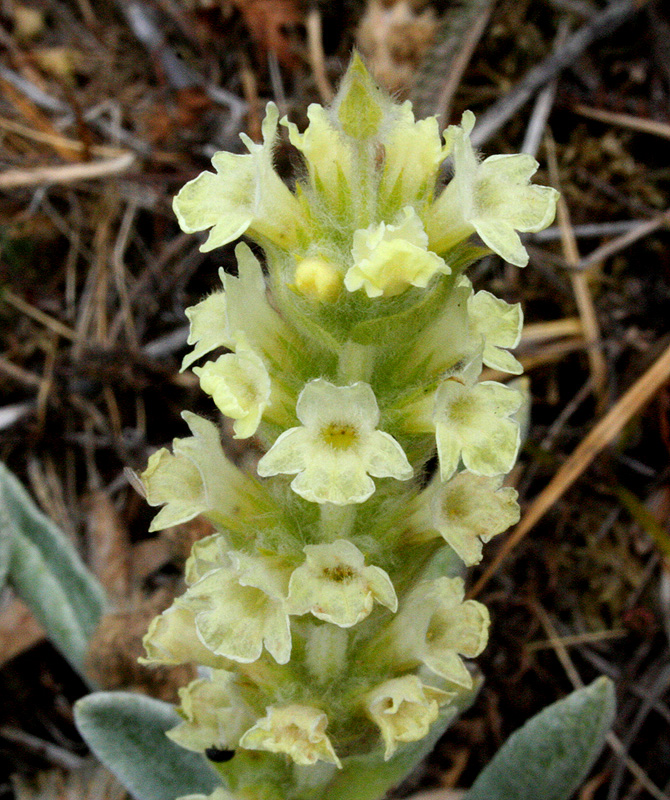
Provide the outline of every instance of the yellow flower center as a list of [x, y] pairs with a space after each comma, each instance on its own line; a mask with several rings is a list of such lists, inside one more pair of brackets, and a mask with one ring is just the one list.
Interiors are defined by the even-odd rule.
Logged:
[[321, 429], [321, 435], [324, 441], [333, 448], [337, 450], [343, 450], [351, 448], [358, 439], [358, 431], [352, 426], [345, 423], [333, 422]]
[[352, 567], [342, 564], [340, 564], [335, 567], [325, 567], [323, 570], [323, 576], [332, 581], [339, 582], [346, 582], [354, 577], [355, 573]]

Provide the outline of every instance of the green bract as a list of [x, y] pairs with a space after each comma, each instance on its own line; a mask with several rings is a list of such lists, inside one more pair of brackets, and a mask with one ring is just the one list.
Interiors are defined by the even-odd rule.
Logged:
[[[528, 261], [517, 232], [539, 230], [553, 219], [557, 193], [528, 183], [537, 165], [528, 156], [497, 156], [479, 162], [468, 139], [475, 118], [468, 114], [442, 138], [435, 119], [415, 121], [410, 104], [396, 105], [375, 85], [358, 56], [354, 58], [331, 109], [310, 105], [306, 130], [281, 120], [305, 163], [292, 192], [279, 178], [272, 163], [279, 114], [269, 103], [260, 145], [245, 138], [248, 155], [216, 154], [213, 167], [182, 188], [173, 205], [185, 232], [210, 231], [202, 249], [213, 249], [245, 235], [263, 250], [268, 275], [246, 244], [237, 245], [238, 276], [221, 273], [223, 287], [186, 312], [192, 324], [184, 369], [193, 365], [213, 408], [233, 420], [236, 439], [254, 436], [263, 453], [253, 474], [243, 472], [225, 457], [215, 422], [184, 414], [193, 434], [152, 455], [142, 478], [149, 503], [162, 506], [152, 530], [206, 515], [216, 533], [196, 543], [186, 566], [187, 591], [153, 622], [145, 638], [146, 663], [196, 663], [206, 671], [181, 692], [182, 723], [168, 735], [189, 750], [228, 754], [214, 763], [224, 783], [211, 800], [314, 800], [347, 797], [347, 780], [380, 796], [469, 701], [481, 682], [471, 662], [486, 646], [489, 616], [483, 604], [465, 598], [461, 571], [482, 558], [482, 545], [519, 519], [515, 490], [502, 485], [519, 449], [521, 393], [498, 382], [481, 380], [483, 365], [515, 375], [522, 367], [508, 351], [519, 343], [522, 311], [484, 291], [474, 293], [464, 269], [488, 251], [469, 239], [474, 235], [515, 265]], [[442, 164], [450, 157], [454, 176], [445, 188], [438, 184]]]

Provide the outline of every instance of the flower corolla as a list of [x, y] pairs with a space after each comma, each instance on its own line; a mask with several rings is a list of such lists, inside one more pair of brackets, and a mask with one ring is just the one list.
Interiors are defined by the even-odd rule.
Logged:
[[449, 153], [450, 147], [442, 142], [436, 117], [415, 120], [410, 101], [407, 101], [394, 109], [395, 117], [382, 138], [384, 149], [384, 166], [380, 189], [382, 199], [400, 205], [410, 204], [421, 207], [432, 196], [439, 167]]
[[472, 677], [461, 657], [473, 658], [481, 653], [487, 642], [489, 622], [489, 614], [485, 606], [474, 600], [464, 600], [464, 584], [462, 578], [442, 578], [421, 582], [408, 595], [391, 625], [396, 660], [409, 667], [421, 661], [432, 671], [454, 685], [469, 689], [473, 686]]
[[310, 612], [316, 617], [344, 628], [351, 627], [369, 615], [375, 600], [393, 611], [397, 610], [397, 599], [393, 585], [387, 573], [377, 566], [365, 566], [365, 558], [362, 552], [349, 541], [341, 539], [328, 544], [308, 545], [303, 549], [306, 555], [305, 563], [293, 572], [290, 579], [287, 606], [289, 613], [299, 615]]
[[216, 172], [204, 172], [184, 186], [174, 200], [173, 207], [183, 232], [190, 233], [211, 229], [208, 238], [201, 248], [204, 253], [235, 240], [244, 234], [266, 240], [285, 247], [295, 243], [297, 232], [304, 224], [303, 212], [298, 201], [275, 172], [272, 161], [272, 153], [277, 130], [278, 111], [274, 103], [268, 103], [262, 127], [263, 144], [254, 143], [246, 134], [239, 134], [250, 152], [244, 156], [223, 151], [216, 153], [211, 160]]
[[231, 486], [241, 491], [250, 481], [226, 457], [223, 451], [218, 430], [214, 424], [190, 412], [183, 412], [183, 416], [194, 436], [173, 440], [173, 454], [163, 447], [152, 455], [145, 471], [140, 475], [149, 505], [165, 505], [151, 522], [150, 531], [161, 530], [190, 520], [200, 514], [221, 519], [238, 512], [239, 505], [232, 495]]
[[496, 155], [479, 162], [470, 141], [470, 134], [474, 126], [475, 118], [471, 111], [466, 111], [463, 116], [461, 126], [451, 126], [448, 133], [453, 143], [454, 176], [427, 214], [426, 226], [432, 249], [442, 252], [476, 231], [486, 245], [508, 262], [521, 267], [528, 263], [528, 255], [517, 232], [536, 232], [547, 227], [554, 218], [558, 194], [554, 188], [528, 183], [539, 166], [536, 160], [528, 154]]
[[263, 477], [281, 474], [297, 474], [290, 485], [297, 494], [312, 502], [344, 505], [364, 502], [375, 490], [375, 485], [370, 476], [408, 480], [412, 475], [413, 471], [399, 443], [387, 433], [375, 429], [381, 416], [374, 393], [367, 383], [360, 382], [347, 386], [337, 386], [323, 379], [316, 379], [306, 384], [299, 396], [296, 408], [297, 417], [304, 425], [289, 429], [280, 435], [270, 449], [259, 461], [258, 474]]
[[490, 368], [517, 375], [523, 373], [523, 367], [507, 349], [517, 347], [521, 338], [523, 315], [520, 304], [510, 304], [486, 291], [480, 291], [468, 297], [467, 312], [475, 333], [483, 337], [484, 343], [482, 358], [484, 364]]
[[520, 516], [516, 490], [510, 487], [502, 487], [502, 477], [486, 477], [463, 471], [444, 483], [436, 481], [432, 500], [433, 524], [446, 541], [468, 566], [479, 563], [482, 557], [482, 545], [517, 522]]
[[211, 652], [202, 642], [197, 634], [194, 614], [192, 610], [180, 604], [178, 600], [152, 620], [142, 642], [147, 656], [139, 658], [140, 663], [174, 665], [194, 663], [216, 669], [226, 666], [227, 661]]
[[279, 664], [288, 663], [291, 650], [291, 633], [285, 605], [288, 576], [283, 568], [264, 558], [233, 551], [228, 554], [228, 563], [212, 570], [194, 583], [178, 601], [193, 611], [198, 634], [203, 643], [215, 654], [242, 663], [252, 663], [260, 657], [264, 646]]
[[520, 431], [518, 422], [511, 418], [521, 407], [523, 400], [521, 393], [494, 381], [473, 383], [466, 378], [450, 377], [441, 384], [436, 392], [433, 416], [442, 479], [447, 480], [454, 474], [461, 458], [466, 468], [476, 474], [490, 477], [506, 473], [512, 468], [520, 446]]
[[367, 715], [379, 727], [385, 746], [385, 761], [392, 757], [400, 744], [417, 741], [426, 736], [432, 724], [438, 717], [440, 707], [446, 704], [455, 697], [455, 693], [445, 691], [423, 684], [416, 675], [408, 675], [389, 680], [377, 686], [364, 697], [364, 705]]
[[313, 188], [323, 193], [332, 201], [339, 205], [348, 187], [352, 169], [352, 154], [350, 145], [332, 120], [328, 111], [318, 104], [311, 104], [307, 110], [309, 124], [303, 134], [299, 133], [297, 126], [285, 119], [280, 122], [287, 127], [291, 144], [303, 154], [308, 167], [310, 180]]
[[239, 338], [235, 353], [220, 356], [216, 361], [208, 362], [202, 367], [193, 370], [200, 380], [202, 390], [212, 396], [215, 404], [223, 414], [235, 420], [233, 427], [235, 434], [234, 438], [241, 439], [250, 437], [256, 432], [264, 411], [270, 401], [271, 381], [266, 367], [263, 361], [248, 345], [245, 338]]
[[216, 349], [223, 348], [234, 350], [241, 339], [256, 352], [274, 354], [278, 353], [277, 342], [278, 337], [290, 338], [284, 322], [268, 302], [262, 268], [260, 263], [246, 243], [240, 243], [234, 248], [238, 267], [238, 276], [230, 275], [220, 268], [219, 275], [224, 289], [216, 292], [185, 312], [190, 321], [190, 330], [187, 343], [196, 347], [183, 358], [182, 371], [195, 361]]
[[202, 752], [211, 747], [222, 749], [235, 749], [242, 734], [256, 720], [253, 712], [246, 706], [236, 685], [234, 673], [222, 670], [214, 670], [209, 678], [197, 679], [179, 690], [180, 707], [179, 711], [184, 720], [181, 724], [167, 732], [167, 736], [186, 749]]
[[297, 765], [312, 765], [319, 761], [324, 761], [341, 767], [341, 763], [325, 731], [328, 723], [327, 715], [319, 709], [297, 704], [282, 706], [275, 706], [267, 708], [266, 716], [260, 720], [241, 737], [240, 746], [247, 749], [262, 750], [289, 755]]
[[439, 256], [427, 249], [428, 239], [421, 221], [413, 208], [407, 205], [403, 210], [399, 221], [395, 224], [380, 223], [354, 233], [352, 255], [354, 263], [345, 276], [344, 285], [351, 292], [364, 288], [368, 297], [393, 296], [402, 292], [411, 285], [425, 288], [437, 271], [447, 275], [452, 271]]

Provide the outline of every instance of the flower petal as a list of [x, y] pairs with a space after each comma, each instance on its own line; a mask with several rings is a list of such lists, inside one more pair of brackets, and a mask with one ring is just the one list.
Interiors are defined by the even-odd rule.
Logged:
[[409, 480], [413, 474], [413, 469], [409, 462], [405, 453], [399, 443], [388, 433], [376, 429], [370, 436], [366, 454], [365, 469], [372, 477], [391, 477], [401, 480]]

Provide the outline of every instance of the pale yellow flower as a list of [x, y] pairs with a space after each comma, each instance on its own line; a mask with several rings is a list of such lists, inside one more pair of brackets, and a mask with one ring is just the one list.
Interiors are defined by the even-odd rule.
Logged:
[[502, 486], [502, 477], [482, 477], [464, 470], [445, 483], [435, 481], [432, 502], [433, 522], [437, 530], [468, 566], [479, 563], [482, 557], [482, 545], [517, 522], [520, 517], [520, 510], [516, 501], [518, 495], [515, 489]]
[[300, 204], [275, 172], [272, 161], [272, 153], [276, 135], [278, 112], [274, 103], [268, 103], [263, 124], [263, 144], [256, 144], [245, 134], [239, 134], [250, 152], [245, 156], [222, 151], [215, 154], [211, 160], [216, 172], [204, 172], [184, 186], [174, 199], [173, 208], [183, 231], [189, 233], [211, 229], [208, 238], [200, 250], [209, 251], [235, 240], [244, 234], [262, 239], [266, 238], [282, 247], [289, 247], [296, 242], [297, 233], [305, 222]]
[[508, 350], [517, 346], [521, 338], [523, 323], [523, 315], [520, 304], [509, 304], [486, 291], [480, 291], [469, 297], [467, 307], [468, 315], [474, 329], [473, 334], [482, 336], [484, 340], [484, 348], [482, 358], [484, 364], [493, 369], [512, 374], [521, 374], [524, 368]]
[[179, 689], [180, 706], [179, 711], [184, 721], [179, 725], [165, 733], [168, 737], [186, 749], [202, 752], [211, 747], [222, 749], [235, 749], [241, 736], [255, 720], [255, 716], [251, 710], [244, 702], [236, 685], [234, 673], [223, 670], [214, 670], [208, 679], [197, 679]]
[[242, 663], [250, 663], [259, 659], [264, 646], [279, 664], [288, 663], [291, 650], [291, 635], [288, 616], [284, 608], [289, 574], [268, 557], [252, 556], [238, 552], [229, 552], [227, 563], [210, 571], [192, 585], [180, 599], [180, 603], [193, 611], [199, 637], [214, 654]]
[[437, 272], [449, 274], [451, 270], [441, 258], [427, 249], [428, 239], [420, 219], [412, 207], [408, 206], [403, 209], [397, 224], [380, 223], [354, 233], [352, 250], [353, 264], [346, 273], [344, 281], [345, 287], [352, 292], [364, 287], [367, 297], [393, 296], [403, 292], [411, 285], [424, 288]]
[[211, 571], [229, 564], [228, 553], [231, 547], [225, 535], [220, 533], [216, 533], [198, 540], [192, 545], [191, 551], [184, 568], [184, 575], [186, 584], [191, 586]]
[[403, 665], [411, 668], [422, 662], [431, 670], [449, 682], [467, 689], [473, 688], [472, 678], [461, 657], [473, 658], [480, 654], [486, 645], [488, 635], [489, 615], [485, 606], [473, 600], [464, 601], [464, 584], [461, 578], [443, 578], [420, 582], [408, 595], [390, 627], [395, 657]]
[[183, 358], [182, 371], [203, 356], [218, 348], [234, 350], [241, 339], [257, 353], [274, 353], [278, 351], [277, 338], [289, 338], [285, 325], [266, 297], [266, 288], [261, 265], [246, 243], [240, 243], [234, 248], [238, 267], [238, 276], [230, 275], [220, 268], [219, 275], [225, 290], [216, 292], [185, 312], [190, 321], [190, 332], [187, 342], [196, 347]]
[[213, 362], [208, 362], [202, 367], [197, 367], [193, 370], [200, 380], [200, 385], [204, 392], [211, 395], [220, 412], [233, 419], [234, 438], [239, 439], [248, 438], [256, 432], [265, 409], [270, 402], [271, 380], [264, 362], [248, 345], [245, 336], [240, 336], [234, 353], [223, 355]]
[[304, 156], [313, 188], [339, 205], [349, 188], [352, 166], [352, 156], [351, 147], [338, 125], [334, 123], [328, 110], [317, 104], [310, 104], [307, 110], [309, 123], [304, 133], [299, 133], [297, 126], [284, 118], [280, 123], [288, 128], [289, 140]]
[[339, 270], [331, 263], [325, 259], [318, 257], [310, 257], [300, 261], [296, 267], [295, 276], [295, 286], [301, 294], [315, 301], [331, 303], [335, 301], [340, 293], [342, 285], [342, 276]]
[[397, 599], [393, 585], [387, 573], [377, 566], [365, 566], [365, 556], [352, 542], [341, 539], [331, 543], [305, 546], [306, 561], [303, 565], [294, 570], [290, 579], [287, 609], [290, 614], [300, 615], [310, 612], [316, 617], [344, 628], [351, 627], [369, 615], [375, 600], [393, 611], [397, 610]]
[[197, 634], [194, 614], [192, 610], [184, 606], [177, 600], [167, 609], [153, 619], [143, 640], [146, 656], [138, 659], [140, 663], [172, 665], [191, 663], [214, 668], [222, 668], [229, 662], [213, 653], [202, 643]]
[[325, 731], [328, 723], [327, 715], [319, 709], [297, 704], [268, 707], [266, 716], [260, 720], [241, 737], [240, 747], [255, 750], [263, 750], [275, 753], [283, 753], [290, 756], [297, 765], [312, 765], [319, 761], [324, 761], [341, 767], [341, 763]]
[[469, 111], [464, 113], [461, 127], [450, 127], [449, 138], [453, 141], [454, 177], [426, 214], [426, 228], [432, 250], [443, 252], [476, 231], [487, 246], [507, 261], [518, 266], [525, 266], [528, 262], [528, 255], [517, 232], [537, 232], [547, 227], [554, 219], [558, 194], [554, 188], [530, 184], [530, 179], [539, 166], [532, 156], [525, 154], [492, 156], [479, 163], [473, 149], [469, 135], [474, 125], [474, 115]]
[[384, 150], [384, 166], [380, 190], [383, 198], [398, 208], [407, 204], [420, 205], [432, 196], [439, 168], [449, 153], [449, 147], [442, 143], [436, 116], [415, 121], [410, 100], [393, 108], [393, 118], [382, 135]]
[[515, 462], [520, 444], [519, 422], [511, 418], [520, 408], [522, 401], [520, 393], [499, 383], [491, 381], [474, 383], [454, 376], [444, 381], [436, 392], [433, 416], [442, 480], [448, 480], [456, 471], [460, 458], [468, 470], [477, 474], [491, 477], [509, 472]]
[[416, 675], [407, 675], [402, 677], [389, 680], [377, 686], [365, 695], [364, 706], [368, 716], [379, 727], [385, 746], [385, 760], [389, 760], [397, 750], [399, 744], [418, 741], [428, 734], [431, 725], [439, 717], [439, 709], [456, 696], [454, 692], [446, 692], [430, 686], [424, 685]]
[[298, 397], [296, 412], [302, 426], [292, 428], [282, 433], [258, 464], [258, 474], [264, 477], [280, 474], [297, 474], [290, 485], [294, 491], [311, 502], [344, 505], [363, 502], [375, 491], [375, 485], [370, 476], [408, 480], [412, 475], [412, 468], [398, 442], [388, 434], [375, 429], [381, 416], [371, 386], [361, 382], [348, 386], [335, 386], [322, 378], [308, 382]]
[[226, 457], [223, 451], [218, 430], [214, 424], [190, 412], [182, 412], [183, 416], [194, 436], [173, 440], [173, 454], [163, 447], [149, 458], [147, 467], [140, 477], [145, 489], [147, 502], [152, 506], [165, 505], [152, 521], [149, 531], [156, 531], [185, 522], [202, 513], [211, 516], [225, 517], [235, 513], [238, 505], [232, 487], [242, 491], [249, 481]]

